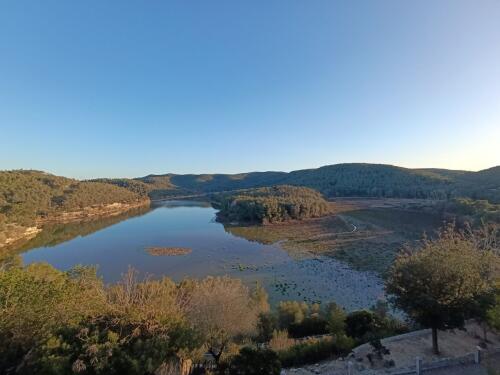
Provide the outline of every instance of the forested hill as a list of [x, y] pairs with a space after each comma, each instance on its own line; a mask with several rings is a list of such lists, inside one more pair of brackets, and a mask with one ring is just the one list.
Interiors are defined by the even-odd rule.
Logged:
[[486, 199], [494, 203], [500, 203], [500, 166], [477, 172], [460, 171], [440, 169], [411, 169], [379, 164], [337, 164], [314, 169], [299, 170], [287, 173], [283, 172], [255, 172], [230, 175], [226, 174], [178, 175], [174, 174], [154, 175], [133, 179], [98, 180], [116, 184], [150, 196], [154, 199], [176, 195], [186, 195], [280, 185], [292, 185], [309, 187], [319, 191], [326, 197], [345, 196], [425, 198], [445, 199], [455, 197], [469, 197], [475, 199]]
[[20, 170], [16, 171], [0, 171], [0, 231], [2, 223], [15, 223], [21, 225], [32, 225], [36, 219], [62, 213], [78, 211], [88, 207], [117, 203], [128, 204], [140, 202], [144, 197], [128, 189], [105, 183], [99, 182], [80, 181], [73, 179], [61, 177], [38, 171]]
[[324, 216], [331, 212], [328, 204], [318, 192], [310, 188], [282, 185], [276, 186], [242, 190], [235, 193], [225, 193], [217, 194], [213, 197], [214, 201], [220, 210], [218, 214], [219, 221], [231, 222], [235, 221], [240, 223], [244, 222], [264, 224], [291, 221]]

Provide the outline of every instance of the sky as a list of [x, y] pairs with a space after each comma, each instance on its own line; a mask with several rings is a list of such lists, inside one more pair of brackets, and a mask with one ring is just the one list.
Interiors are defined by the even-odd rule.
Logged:
[[402, 166], [479, 170], [500, 164], [500, 0], [344, 0], [263, 0], [241, 1], [170, 0], [0, 1], [0, 169], [37, 169], [76, 178], [141, 176], [151, 173], [229, 173], [272, 170], [286, 171], [347, 162], [385, 163]]

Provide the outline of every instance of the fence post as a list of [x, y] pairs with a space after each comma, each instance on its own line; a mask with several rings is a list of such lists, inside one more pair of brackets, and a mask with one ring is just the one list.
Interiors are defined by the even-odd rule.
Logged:
[[478, 364], [481, 362], [481, 349], [478, 345], [476, 348], [476, 350], [474, 354], [474, 361], [477, 365]]
[[350, 361], [348, 361], [347, 366], [347, 373], [348, 375], [352, 375], [352, 371], [353, 363]]
[[416, 357], [416, 373], [417, 375], [421, 375], [422, 371], [421, 366], [422, 368], [422, 359], [420, 357]]

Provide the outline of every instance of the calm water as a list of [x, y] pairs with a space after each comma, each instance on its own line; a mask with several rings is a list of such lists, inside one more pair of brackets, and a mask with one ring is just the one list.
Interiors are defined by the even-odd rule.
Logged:
[[[60, 269], [67, 269], [77, 264], [98, 265], [98, 272], [107, 283], [117, 281], [129, 266], [154, 277], [167, 276], [177, 281], [187, 277], [203, 277], [209, 275], [228, 275], [240, 278], [249, 284], [260, 282], [267, 290], [273, 303], [283, 299], [291, 299], [328, 302], [333, 300], [349, 309], [368, 307], [383, 295], [382, 280], [372, 273], [354, 271], [342, 263], [327, 257], [310, 256], [294, 259], [277, 245], [265, 245], [237, 237], [225, 231], [223, 224], [215, 222], [215, 209], [202, 203], [182, 201], [171, 201], [163, 204], [149, 211], [136, 212], [137, 216], [110, 218], [87, 223], [60, 225], [49, 228], [23, 248], [22, 256], [25, 263], [45, 261]], [[191, 254], [180, 256], [150, 256], [145, 248], [156, 247], [187, 247], [192, 249]]]

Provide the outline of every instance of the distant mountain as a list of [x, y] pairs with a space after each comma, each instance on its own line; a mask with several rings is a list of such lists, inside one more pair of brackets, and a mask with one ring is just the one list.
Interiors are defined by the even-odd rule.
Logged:
[[470, 197], [474, 199], [487, 199], [495, 203], [500, 203], [500, 166], [477, 172], [437, 169], [410, 169], [390, 165], [353, 163], [331, 165], [313, 169], [298, 170], [291, 172], [256, 172], [237, 174], [220, 174], [180, 175], [176, 174], [152, 175], [130, 180], [117, 180], [119, 185], [140, 183], [142, 188], [153, 198], [205, 193], [279, 185], [292, 185], [309, 187], [319, 191], [327, 197], [346, 196], [424, 198], [447, 199], [453, 197]]
[[316, 169], [308, 169], [289, 172], [256, 172], [237, 174], [191, 174], [183, 175], [175, 174], [153, 175], [132, 179], [102, 179], [83, 181], [61, 177], [38, 171], [0, 171], [0, 227], [6, 223], [30, 224], [37, 218], [78, 211], [90, 206], [137, 202], [148, 198], [157, 199], [280, 185], [287, 185], [308, 187], [319, 191], [326, 197], [350, 196], [448, 199], [458, 197], [470, 198], [474, 200], [487, 200], [494, 204], [500, 204], [500, 166], [476, 172], [436, 169], [410, 169], [390, 165], [353, 163], [324, 166]]

